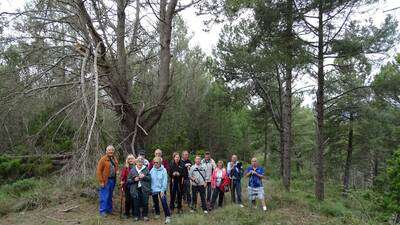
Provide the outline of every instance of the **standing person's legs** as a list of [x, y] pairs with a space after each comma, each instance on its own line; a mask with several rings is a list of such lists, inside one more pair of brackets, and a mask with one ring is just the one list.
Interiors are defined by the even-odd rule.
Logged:
[[218, 189], [219, 190], [218, 193], [219, 191], [218, 202], [218, 206], [221, 207], [222, 207], [223, 202], [224, 198], [224, 191], [222, 191]]
[[264, 187], [260, 187], [258, 191], [257, 199], [258, 198], [260, 200], [263, 207], [264, 212], [265, 211], [267, 210], [266, 207], [265, 196], [264, 191]]
[[109, 179], [107, 183], [108, 183], [108, 192], [109, 192], [107, 200], [107, 213], [112, 213], [113, 207], [112, 199], [113, 197], [113, 193], [115, 185], [115, 179]]
[[142, 205], [143, 209], [142, 214], [143, 217], [148, 217], [148, 201], [149, 197], [148, 193], [142, 191]]
[[152, 195], [153, 203], [155, 211], [155, 212], [156, 215], [160, 215], [159, 201], [158, 197], [159, 199], [158, 195], [159, 197], [159, 193], [153, 193]]
[[235, 179], [233, 179], [230, 185], [231, 195], [231, 199], [232, 203], [236, 203], [236, 197], [235, 199], [236, 195], [235, 197], [236, 190], [235, 192], [236, 188], [235, 183]]
[[182, 208], [182, 203], [183, 189], [183, 185], [179, 184], [177, 184], [177, 206], [178, 210], [181, 210]]
[[104, 186], [99, 189], [99, 212], [101, 216], [104, 216], [106, 213], [108, 208], [107, 205], [107, 201], [109, 197], [107, 196], [110, 194], [108, 189], [109, 181], [107, 181], [107, 182]]
[[129, 189], [127, 187], [124, 189], [125, 203], [125, 216], [129, 216], [130, 215], [130, 211], [132, 208], [132, 215], [133, 213], [133, 204], [130, 193]]
[[184, 182], [184, 186], [183, 191], [184, 189], [183, 193], [183, 197], [186, 201], [189, 206], [191, 201], [190, 186], [190, 181], [189, 179], [185, 179]]
[[200, 186], [199, 189], [201, 201], [201, 205], [203, 210], [206, 211], [207, 209], [205, 194], [206, 194], [205, 192], [205, 188], [204, 186]]
[[170, 217], [171, 215], [168, 205], [166, 196], [165, 194], [162, 198], [161, 196], [161, 201], [165, 217]]
[[192, 186], [192, 203], [191, 201], [192, 205], [192, 209], [195, 210], [197, 206], [197, 198], [198, 186]]
[[213, 190], [211, 200], [211, 206], [210, 204], [211, 209], [213, 209], [215, 205], [216, 200], [218, 196], [219, 191], [218, 191], [219, 189], [217, 188]]
[[237, 202], [238, 204], [242, 204], [242, 195], [241, 190], [242, 192], [241, 185], [241, 181], [240, 179], [236, 179], [235, 181], [234, 179], [236, 192], [237, 198]]
[[133, 213], [135, 218], [139, 218], [140, 216], [140, 207], [141, 203], [140, 200], [139, 195], [137, 192], [136, 196], [133, 197]]
[[207, 191], [206, 189], [207, 194], [206, 192], [207, 203], [209, 203], [211, 199], [212, 190], [211, 189], [211, 182], [207, 182]]
[[173, 211], [175, 207], [175, 203], [177, 192], [177, 182], [173, 182], [172, 185], [172, 189], [170, 199], [170, 207], [171, 211]]

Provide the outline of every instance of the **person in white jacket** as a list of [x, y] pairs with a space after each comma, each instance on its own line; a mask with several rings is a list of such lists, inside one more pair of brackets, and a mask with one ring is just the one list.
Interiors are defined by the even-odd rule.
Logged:
[[214, 160], [211, 157], [211, 155], [209, 151], [205, 152], [204, 159], [202, 159], [201, 163], [205, 169], [206, 171], [206, 177], [205, 175], [206, 183], [206, 200], [209, 205], [210, 203], [211, 198], [212, 194], [211, 181], [212, 172], [213, 174], [215, 167], [216, 169], [216, 164]]

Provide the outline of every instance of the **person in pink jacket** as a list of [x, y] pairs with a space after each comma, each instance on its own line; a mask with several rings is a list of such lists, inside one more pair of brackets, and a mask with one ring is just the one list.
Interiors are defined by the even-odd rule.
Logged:
[[225, 168], [224, 169], [224, 164], [222, 160], [218, 160], [217, 166], [213, 172], [211, 178], [211, 186], [213, 190], [213, 192], [211, 200], [211, 206], [210, 204], [211, 209], [214, 208], [215, 203], [218, 196], [218, 207], [222, 207], [224, 197], [224, 193], [228, 190], [230, 183], [230, 179]]

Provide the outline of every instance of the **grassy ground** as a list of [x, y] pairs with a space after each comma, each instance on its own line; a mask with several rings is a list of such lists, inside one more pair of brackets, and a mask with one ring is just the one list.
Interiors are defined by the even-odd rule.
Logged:
[[[190, 224], [226, 224], [230, 225], [253, 224], [278, 224], [282, 225], [299, 224], [336, 224], [352, 224], [356, 225], [377, 224], [383, 224], [375, 220], [376, 216], [373, 211], [374, 203], [366, 199], [356, 192], [351, 194], [347, 200], [340, 197], [339, 186], [327, 185], [327, 197], [325, 202], [319, 202], [314, 199], [312, 181], [293, 181], [291, 193], [285, 193], [279, 181], [271, 180], [264, 183], [267, 199], [268, 212], [264, 212], [260, 209], [241, 208], [230, 203], [230, 192], [226, 197], [225, 206], [206, 215], [202, 213], [190, 213], [186, 206], [182, 215], [173, 216], [172, 224], [192, 225]], [[125, 224], [132, 224], [132, 220], [123, 220], [119, 218], [119, 198], [117, 192], [115, 198], [115, 214], [104, 218], [98, 218], [96, 190], [96, 185], [92, 182], [81, 183], [72, 187], [64, 186], [51, 179], [43, 180], [32, 179], [27, 181], [20, 181], [11, 185], [1, 185], [0, 190], [0, 224]], [[153, 225], [158, 224], [163, 224], [163, 219], [155, 220], [151, 211], [150, 220], [147, 224]], [[245, 189], [243, 194], [245, 206], [247, 203], [247, 192]], [[74, 208], [67, 212], [63, 212], [69, 208]], [[144, 224], [142, 221], [135, 224]]]

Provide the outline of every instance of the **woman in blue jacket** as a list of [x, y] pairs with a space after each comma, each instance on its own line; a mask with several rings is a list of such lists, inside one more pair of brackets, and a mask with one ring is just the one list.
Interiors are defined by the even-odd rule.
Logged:
[[165, 194], [167, 189], [168, 177], [167, 170], [163, 167], [161, 158], [156, 156], [153, 160], [154, 165], [153, 166], [150, 172], [151, 178], [151, 185], [152, 197], [154, 204], [157, 219], [160, 216], [159, 199], [161, 199], [161, 201], [165, 217], [165, 223], [170, 223], [171, 217], [170, 211], [168, 206], [167, 199]]

